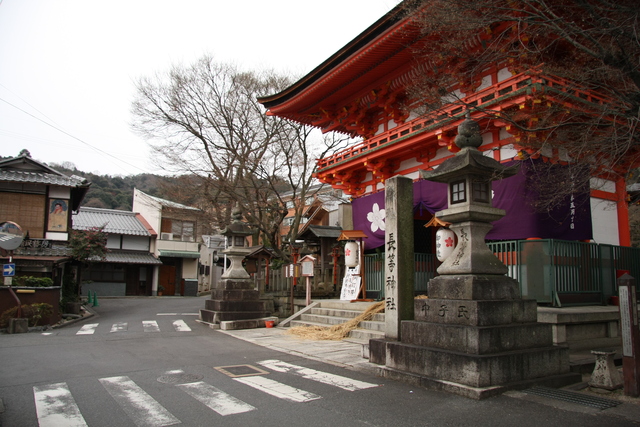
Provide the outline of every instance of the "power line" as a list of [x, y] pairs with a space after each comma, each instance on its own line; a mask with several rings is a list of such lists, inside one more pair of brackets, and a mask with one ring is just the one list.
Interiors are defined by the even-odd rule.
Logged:
[[26, 114], [52, 128], [78, 141], [92, 149], [97, 151], [110, 157], [145, 173], [148, 171], [142, 169], [137, 166], [127, 162], [100, 149], [95, 147], [81, 139], [47, 122], [25, 110], [2, 98], [0, 98], [0, 101], [2, 101], [14, 108]]

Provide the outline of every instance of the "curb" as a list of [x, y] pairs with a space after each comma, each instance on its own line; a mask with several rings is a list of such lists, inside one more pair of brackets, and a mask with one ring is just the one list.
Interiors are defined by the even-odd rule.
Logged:
[[54, 329], [57, 329], [71, 325], [85, 320], [94, 317], [98, 317], [99, 315], [88, 306], [84, 305], [83, 306], [84, 310], [88, 313], [87, 315], [79, 318], [71, 319], [62, 323], [54, 325], [50, 328]]

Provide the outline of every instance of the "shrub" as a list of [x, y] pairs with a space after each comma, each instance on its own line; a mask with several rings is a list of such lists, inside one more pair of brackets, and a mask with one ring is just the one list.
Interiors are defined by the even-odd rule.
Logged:
[[30, 305], [33, 310], [33, 314], [32, 316], [33, 322], [33, 326], [37, 326], [40, 320], [44, 318], [49, 318], [53, 313], [53, 306], [47, 303], [35, 303]]
[[[37, 326], [41, 319], [50, 317], [53, 312], [53, 307], [47, 303], [36, 303], [29, 305], [26, 304], [21, 306], [22, 314], [21, 312], [22, 318], [27, 318], [29, 326]], [[13, 307], [0, 314], [0, 328], [6, 328], [9, 323], [9, 319], [16, 317], [18, 307]]]
[[13, 278], [13, 282], [14, 286], [39, 287], [48, 287], [53, 286], [53, 281], [51, 278], [45, 277], [21, 276]]

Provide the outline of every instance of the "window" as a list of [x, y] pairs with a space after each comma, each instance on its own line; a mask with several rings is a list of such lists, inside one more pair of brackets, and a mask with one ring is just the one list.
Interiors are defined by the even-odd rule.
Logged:
[[451, 204], [466, 202], [466, 194], [465, 181], [459, 181], [450, 183], [450, 194]]
[[94, 263], [90, 266], [83, 267], [83, 280], [90, 280], [96, 282], [125, 282], [125, 275], [124, 264]]
[[489, 187], [488, 183], [476, 181], [472, 185], [473, 189], [472, 190], [472, 197], [474, 201], [487, 203], [490, 201], [489, 196]]
[[195, 223], [192, 221], [184, 221], [180, 220], [170, 219], [163, 218], [161, 226], [162, 230], [163, 236], [170, 238], [169, 235], [173, 240], [193, 242], [194, 240], [194, 235]]

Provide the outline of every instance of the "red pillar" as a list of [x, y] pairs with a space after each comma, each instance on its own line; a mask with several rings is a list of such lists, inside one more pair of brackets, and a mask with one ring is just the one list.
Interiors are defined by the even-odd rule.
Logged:
[[631, 238], [627, 198], [626, 183], [623, 177], [616, 181], [617, 218], [618, 220], [619, 242], [619, 246], [631, 246]]

